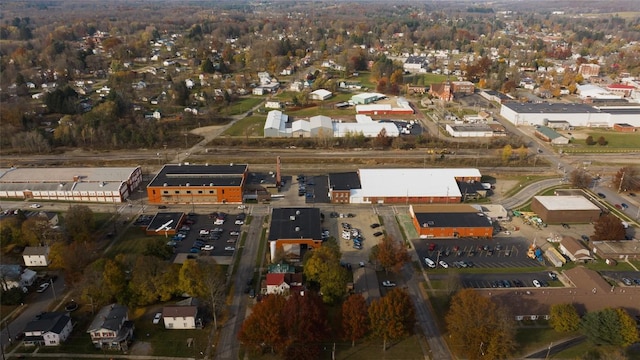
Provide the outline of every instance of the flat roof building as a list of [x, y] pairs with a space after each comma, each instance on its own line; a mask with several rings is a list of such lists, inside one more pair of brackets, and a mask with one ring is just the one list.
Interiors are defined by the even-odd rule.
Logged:
[[248, 165], [244, 164], [216, 165], [195, 165], [169, 164], [164, 166], [147, 187], [147, 193], [150, 204], [208, 204], [231, 203], [241, 203], [243, 198], [243, 192], [248, 172]]
[[410, 212], [414, 225], [421, 239], [422, 238], [446, 238], [473, 237], [492, 238], [494, 229], [490, 219], [471, 205], [461, 204], [434, 204], [432, 205], [410, 205]]
[[399, 169], [359, 169], [361, 188], [351, 190], [350, 203], [369, 203], [373, 204], [392, 203], [460, 203], [462, 195], [456, 181], [480, 181], [481, 177], [479, 170], [469, 168], [447, 169], [436, 169], [403, 168]]
[[0, 170], [0, 198], [30, 199], [60, 201], [117, 203], [124, 202], [139, 185], [142, 181], [141, 167], [116, 167], [92, 168], [12, 168]]
[[276, 262], [280, 257], [285, 257], [291, 260], [300, 260], [303, 256], [305, 251], [311, 248], [319, 248], [322, 244], [322, 234], [320, 208], [273, 208], [271, 215], [271, 222], [268, 235], [272, 262]]
[[568, 196], [534, 196], [531, 204], [531, 208], [544, 222], [549, 224], [566, 223], [588, 223], [596, 220], [600, 217], [601, 209], [586, 198], [579, 195], [570, 195]]

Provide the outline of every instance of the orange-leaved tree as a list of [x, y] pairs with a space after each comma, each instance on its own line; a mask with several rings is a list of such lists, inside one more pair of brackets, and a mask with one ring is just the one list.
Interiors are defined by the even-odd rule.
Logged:
[[450, 307], [445, 319], [453, 350], [463, 357], [471, 360], [485, 358], [498, 359], [507, 358], [515, 346], [515, 334], [513, 321], [503, 309], [490, 299], [481, 295], [473, 289], [463, 289], [452, 298]]
[[407, 250], [402, 243], [395, 241], [392, 237], [386, 236], [372, 249], [371, 253], [372, 259], [378, 262], [387, 273], [391, 271], [395, 273], [399, 272], [406, 262], [410, 260]]
[[370, 327], [374, 336], [383, 339], [383, 350], [386, 350], [387, 340], [393, 340], [400, 339], [410, 334], [413, 328], [415, 321], [415, 310], [410, 298], [406, 290], [398, 288], [395, 288], [388, 292], [386, 296], [372, 302], [369, 308]]
[[244, 321], [238, 334], [238, 338], [243, 345], [252, 353], [261, 354], [265, 352], [269, 352], [273, 354], [280, 353], [284, 350], [286, 337], [281, 317], [286, 304], [286, 297], [279, 295], [268, 295], [254, 306], [250, 315]]
[[368, 317], [368, 305], [362, 294], [354, 294], [349, 296], [342, 306], [342, 328], [344, 337], [352, 342], [352, 347], [355, 346], [355, 341], [363, 338], [368, 331], [369, 318]]

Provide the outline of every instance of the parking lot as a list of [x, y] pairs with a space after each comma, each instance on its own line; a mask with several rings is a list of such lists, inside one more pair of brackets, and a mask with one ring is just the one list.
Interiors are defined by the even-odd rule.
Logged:
[[[454, 266], [454, 262], [471, 262], [474, 267], [483, 268], [507, 268], [545, 266], [536, 260], [531, 259], [527, 257], [527, 252], [529, 245], [526, 240], [512, 235], [513, 236], [503, 236], [488, 240], [482, 240], [469, 238], [447, 239], [419, 239], [412, 241], [421, 260], [427, 257], [434, 261], [437, 264], [442, 260], [449, 266]], [[437, 265], [438, 268], [443, 266]]]
[[[236, 213], [232, 214], [227, 214], [223, 224], [214, 224], [216, 216], [212, 214], [190, 214], [180, 233], [184, 234], [184, 238], [170, 237], [167, 240], [167, 244], [174, 246], [176, 253], [187, 253], [193, 256], [232, 256], [235, 250], [241, 234], [242, 225], [235, 224], [237, 216], [242, 213]], [[205, 250], [207, 245], [212, 246], [212, 250]]]
[[[546, 287], [550, 286], [555, 287], [560, 287], [564, 285], [556, 278], [552, 279], [549, 275], [549, 271], [540, 271], [542, 272], [530, 273], [513, 273], [491, 274], [461, 274], [460, 279], [463, 287], [468, 288], [507, 288], [530, 287]], [[539, 286], [534, 285], [534, 281], [537, 281]]]

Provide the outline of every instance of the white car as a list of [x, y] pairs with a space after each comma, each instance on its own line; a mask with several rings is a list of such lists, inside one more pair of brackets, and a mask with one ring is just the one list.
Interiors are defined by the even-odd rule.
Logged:
[[41, 293], [47, 290], [50, 285], [47, 281], [46, 283], [43, 283], [38, 287], [37, 292], [40, 293]]
[[342, 236], [342, 238], [346, 240], [350, 240], [351, 236], [350, 232], [343, 231]]
[[33, 204], [32, 204], [28, 207], [33, 208], [41, 208], [42, 206], [42, 205], [35, 203]]
[[153, 324], [159, 324], [160, 321], [162, 317], [162, 313], [159, 312], [155, 314], [153, 320]]
[[541, 286], [541, 283], [536, 279], [533, 280], [533, 285], [538, 288], [542, 287]]
[[210, 234], [210, 230], [206, 229], [201, 229], [199, 233], [201, 235], [208, 235]]
[[214, 246], [212, 245], [206, 244], [208, 245], [205, 245], [200, 249], [204, 251], [209, 251], [214, 250]]
[[246, 205], [239, 205], [237, 208], [241, 210], [243, 210], [247, 208]]
[[385, 287], [395, 287], [396, 285], [396, 283], [386, 280], [387, 281], [383, 281], [382, 284]]
[[225, 221], [226, 220], [222, 219], [219, 218], [215, 220], [214, 223], [216, 225], [223, 225]]
[[225, 251], [234, 251], [235, 249], [235, 247], [231, 246], [226, 246], [225, 249]]
[[445, 269], [449, 267], [449, 266], [445, 261], [441, 260], [440, 262], [439, 260], [439, 264], [442, 268], [446, 268]]
[[236, 220], [235, 221], [235, 225], [243, 225], [244, 223], [244, 221], [240, 219]]

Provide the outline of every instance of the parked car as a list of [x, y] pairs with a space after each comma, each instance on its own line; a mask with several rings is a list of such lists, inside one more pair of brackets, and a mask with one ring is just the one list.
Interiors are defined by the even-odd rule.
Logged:
[[582, 240], [585, 240], [583, 241], [588, 242], [590, 240], [588, 236], [586, 235], [581, 235]]
[[159, 323], [162, 318], [162, 314], [163, 313], [159, 312], [155, 314], [153, 320], [153, 324], [159, 324]]
[[541, 283], [536, 279], [533, 280], [533, 285], [538, 288], [542, 287], [541, 286]]
[[449, 267], [449, 266], [445, 261], [441, 260], [440, 262], [439, 260], [439, 264], [442, 268], [446, 268], [445, 269]]
[[206, 251], [210, 251], [214, 250], [214, 246], [212, 245], [207, 244], [205, 245], [201, 248], [201, 250]]
[[620, 204], [616, 204], [614, 205], [618, 210], [622, 210], [622, 206]]
[[625, 203], [622, 203], [620, 204], [622, 208], [626, 210], [626, 208], [627, 210], [629, 206]]
[[42, 205], [35, 203], [33, 204], [32, 204], [28, 207], [33, 208], [41, 208], [42, 206]]
[[632, 286], [633, 284], [633, 282], [629, 279], [627, 278], [623, 278], [621, 279], [623, 283], [627, 286]]
[[553, 280], [557, 280], [557, 275], [553, 272], [549, 272], [548, 274], [549, 278]]
[[225, 249], [225, 251], [235, 251], [235, 247], [231, 246], [226, 246]]
[[373, 229], [377, 228], [381, 226], [379, 223], [374, 223], [369, 226]]
[[434, 251], [436, 248], [436, 244], [434, 243], [430, 243], [428, 247], [429, 252], [430, 251]]
[[384, 235], [382, 234], [384, 233], [379, 231], [372, 234], [376, 237], [378, 237]]
[[206, 229], [201, 229], [199, 233], [199, 235], [205, 236], [203, 235], [208, 235], [210, 234], [210, 230]]
[[382, 282], [382, 285], [385, 287], [395, 287], [396, 285], [396, 283], [386, 280]]
[[40, 284], [37, 290], [38, 293], [42, 293], [47, 290], [50, 285], [47, 281], [46, 283], [44, 283]]
[[599, 192], [598, 194], [597, 192], [597, 196], [603, 199], [606, 198], [606, 195], [602, 193]]

